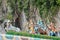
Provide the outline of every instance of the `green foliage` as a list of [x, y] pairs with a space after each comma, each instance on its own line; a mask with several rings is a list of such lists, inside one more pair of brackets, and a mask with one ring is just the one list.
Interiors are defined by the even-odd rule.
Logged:
[[24, 32], [19, 32], [11, 31], [12, 30], [9, 31], [5, 34], [13, 35], [24, 36], [36, 38], [40, 38], [47, 39], [59, 40], [60, 40], [60, 38], [58, 37], [49, 36], [45, 35], [35, 34], [31, 34]]
[[60, 5], [60, 0], [57, 0], [57, 4]]
[[12, 17], [11, 13], [8, 13], [7, 15], [7, 19], [12, 20]]
[[1, 0], [0, 0], [0, 7], [2, 2]]
[[[44, 22], [48, 23], [49, 22], [47, 21], [52, 22], [56, 21], [54, 19], [55, 15], [56, 16], [59, 9], [57, 2], [57, 0], [37, 0], [37, 4], [39, 9], [40, 15], [40, 16], [44, 21]], [[53, 21], [53, 20], [54, 20], [55, 21]]]
[[[13, 12], [19, 10], [17, 11], [20, 12], [23, 10], [25, 11], [23, 12], [25, 12], [27, 17], [29, 18], [29, 9], [30, 11], [28, 3], [30, 3], [30, 5], [35, 6], [38, 8], [39, 8], [40, 17], [44, 20], [44, 22], [48, 23], [48, 20], [50, 22], [54, 20], [55, 22], [54, 17], [56, 16], [59, 9], [60, 4], [60, 0], [8, 0], [8, 5], [10, 6], [13, 11], [12, 10], [12, 14], [13, 16], [15, 12]], [[16, 9], [17, 9], [18, 10], [16, 10]]]

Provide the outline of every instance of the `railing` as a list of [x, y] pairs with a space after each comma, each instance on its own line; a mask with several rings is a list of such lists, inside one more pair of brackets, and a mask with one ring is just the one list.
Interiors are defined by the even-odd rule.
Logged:
[[48, 39], [36, 38], [31, 37], [21, 36], [12, 35], [0, 34], [0, 40], [50, 40], [52, 39]]

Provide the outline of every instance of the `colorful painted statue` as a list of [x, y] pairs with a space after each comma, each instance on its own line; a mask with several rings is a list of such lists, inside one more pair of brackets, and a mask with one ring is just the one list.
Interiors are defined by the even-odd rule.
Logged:
[[32, 21], [33, 20], [30, 20], [29, 25], [29, 31], [30, 33], [34, 33], [34, 25]]
[[55, 26], [54, 28], [54, 23], [51, 22], [49, 27], [48, 28], [50, 31], [50, 36], [56, 36], [56, 32], [57, 33]]

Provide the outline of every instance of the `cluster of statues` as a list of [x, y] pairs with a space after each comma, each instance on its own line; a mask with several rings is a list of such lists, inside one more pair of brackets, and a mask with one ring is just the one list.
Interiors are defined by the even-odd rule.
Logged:
[[58, 36], [58, 31], [53, 22], [52, 21], [49, 25], [45, 26], [43, 22], [44, 21], [40, 21], [40, 23], [34, 24], [32, 22], [32, 20], [29, 26], [29, 31], [28, 29], [29, 33], [38, 34], [46, 35], [53, 36]]
[[[41, 21], [36, 24], [33, 23], [31, 19], [28, 25], [26, 29], [25, 27], [26, 30], [25, 31], [29, 32], [27, 33], [38, 34], [46, 35], [53, 36], [58, 36], [59, 33], [57, 29], [54, 25], [55, 24], [51, 22], [49, 25], [45, 26], [44, 25], [43, 21]], [[10, 20], [7, 21], [6, 19], [2, 24], [0, 22], [0, 29], [2, 33], [4, 33], [9, 30], [13, 30], [17, 32], [21, 32], [20, 28], [13, 26], [12, 25]]]

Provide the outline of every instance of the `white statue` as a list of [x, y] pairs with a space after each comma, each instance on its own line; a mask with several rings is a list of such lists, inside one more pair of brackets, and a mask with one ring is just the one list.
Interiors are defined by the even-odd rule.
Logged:
[[18, 32], [20, 32], [20, 29], [16, 27], [12, 26], [11, 21], [9, 20], [5, 20], [4, 22], [5, 26], [4, 27], [6, 31], [11, 30]]

